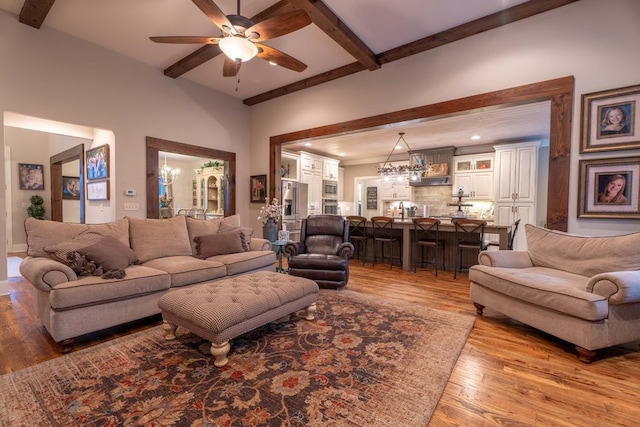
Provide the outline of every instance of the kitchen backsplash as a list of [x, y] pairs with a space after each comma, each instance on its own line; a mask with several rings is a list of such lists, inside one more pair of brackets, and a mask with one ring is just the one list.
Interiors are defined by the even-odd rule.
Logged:
[[451, 208], [446, 204], [454, 202], [451, 194], [452, 186], [426, 186], [424, 187], [412, 187], [412, 204], [417, 205], [421, 214], [422, 207], [426, 204], [429, 208], [429, 212], [431, 216], [438, 216], [447, 215]]

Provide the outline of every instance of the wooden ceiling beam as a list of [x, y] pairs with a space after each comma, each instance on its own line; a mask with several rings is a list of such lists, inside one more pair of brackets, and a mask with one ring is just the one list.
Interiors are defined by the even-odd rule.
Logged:
[[19, 22], [33, 27], [39, 30], [43, 23], [55, 1], [56, 0], [25, 0], [19, 15]]
[[[377, 55], [381, 64], [392, 62], [410, 56], [502, 26], [523, 19], [575, 2], [580, 0], [530, 0], [530, 1], [458, 26], [387, 51]], [[362, 68], [357, 67], [358, 63], [354, 63], [328, 71], [306, 79], [243, 100], [244, 104], [250, 106], [333, 80], [362, 71]]]
[[310, 17], [313, 23], [317, 26], [350, 54], [367, 69], [371, 71], [379, 69], [381, 65], [375, 53], [360, 39], [356, 35], [329, 7], [320, 0], [288, 0], [297, 9], [305, 11]]

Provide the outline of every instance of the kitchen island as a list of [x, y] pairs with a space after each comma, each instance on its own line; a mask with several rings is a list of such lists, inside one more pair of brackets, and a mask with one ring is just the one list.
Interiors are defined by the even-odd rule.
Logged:
[[[408, 271], [412, 270], [412, 266], [411, 262], [414, 237], [412, 218], [394, 218], [393, 228], [395, 233], [402, 237], [402, 266], [403, 270]], [[440, 218], [441, 223], [439, 229], [441, 236], [439, 237], [445, 241], [445, 260], [446, 270], [453, 271], [455, 265], [456, 255], [456, 250], [455, 227], [450, 218], [444, 219]], [[492, 222], [487, 221], [485, 229], [485, 240], [487, 235], [498, 235], [499, 249], [504, 250], [508, 249], [508, 242], [511, 226], [507, 225], [497, 225]], [[463, 259], [463, 265], [467, 266], [472, 264], [476, 264], [478, 261], [471, 256]], [[373, 241], [367, 251], [368, 259], [373, 260]], [[369, 235], [373, 235], [371, 223], [367, 221], [367, 231]]]

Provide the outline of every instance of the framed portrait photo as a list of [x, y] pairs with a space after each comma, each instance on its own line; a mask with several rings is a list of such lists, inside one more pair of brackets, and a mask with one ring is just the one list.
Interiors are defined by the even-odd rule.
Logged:
[[109, 177], [109, 145], [103, 145], [86, 151], [86, 176], [87, 180], [92, 180], [105, 179]]
[[579, 160], [579, 185], [578, 218], [605, 218], [640, 219], [640, 157], [617, 158], [590, 160]]
[[63, 176], [62, 179], [62, 200], [80, 200], [80, 188], [79, 177], [75, 177]]
[[639, 127], [640, 121], [640, 85], [639, 85], [582, 95], [581, 153], [631, 149], [640, 148], [640, 131]]
[[40, 164], [30, 164], [18, 163], [19, 177], [19, 190], [44, 190], [44, 166]]
[[264, 203], [266, 202], [267, 186], [267, 174], [263, 175], [255, 175], [250, 177], [250, 202], [257, 202]]

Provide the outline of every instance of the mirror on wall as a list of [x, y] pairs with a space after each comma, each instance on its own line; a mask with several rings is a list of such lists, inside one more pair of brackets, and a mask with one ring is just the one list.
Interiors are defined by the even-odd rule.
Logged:
[[168, 152], [164, 151], [158, 151], [159, 163], [158, 191], [159, 201], [159, 218], [167, 218], [177, 215], [185, 215], [200, 219], [210, 219], [224, 216], [224, 203], [226, 191], [225, 161], [220, 159], [214, 159]]

